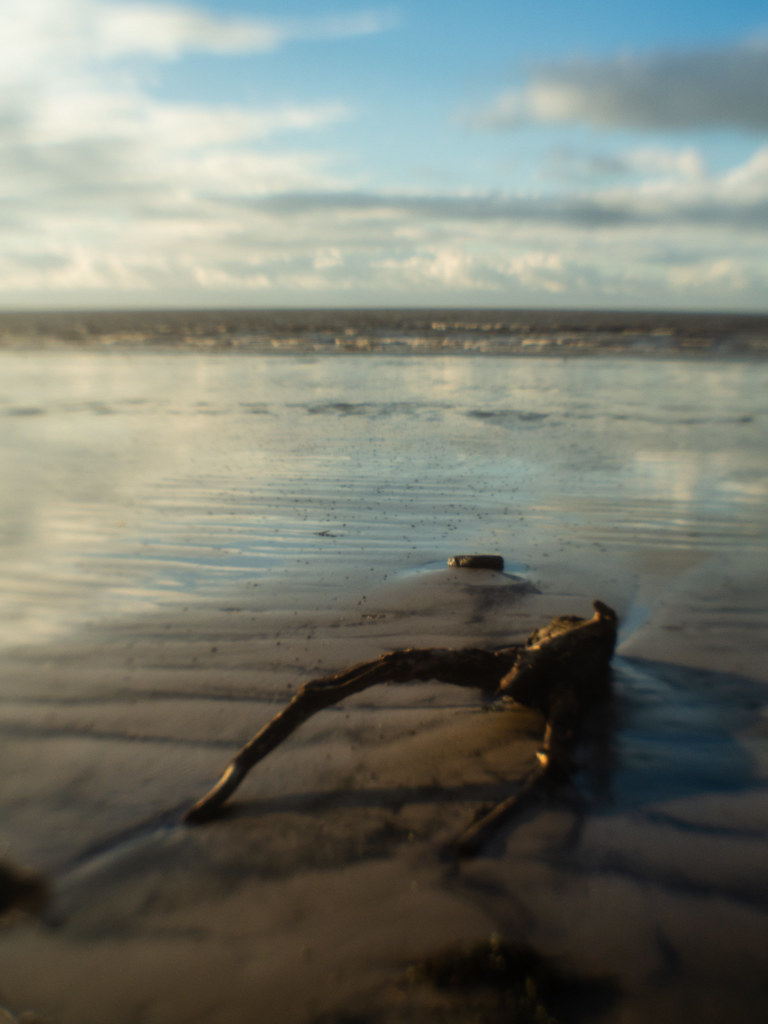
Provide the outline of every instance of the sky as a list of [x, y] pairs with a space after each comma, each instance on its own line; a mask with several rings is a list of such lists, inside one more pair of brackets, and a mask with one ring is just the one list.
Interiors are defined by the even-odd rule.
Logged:
[[423, 0], [379, 5], [338, 0], [194, 0], [0, 0], [0, 309], [441, 306], [768, 311], [768, 11], [763, 0], [536, 0]]

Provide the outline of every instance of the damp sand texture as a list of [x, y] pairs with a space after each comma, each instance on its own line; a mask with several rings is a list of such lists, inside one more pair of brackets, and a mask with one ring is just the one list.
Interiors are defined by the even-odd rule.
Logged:
[[[4, 355], [0, 437], [3, 520], [0, 847], [9, 859], [48, 874], [54, 896], [45, 920], [15, 920], [0, 931], [0, 1004], [64, 1024], [222, 1022], [278, 1021], [389, 1020], [416, 1004], [423, 1019], [472, 1019], [467, 993], [409, 988], [412, 967], [448, 948], [519, 944], [586, 985], [575, 1019], [763, 1022], [767, 1012], [763, 962], [768, 944], [766, 687], [766, 369], [759, 363], [595, 358], [576, 361], [419, 356], [268, 357], [69, 352]], [[503, 799], [530, 769], [542, 723], [531, 711], [488, 713], [473, 693], [435, 683], [374, 688], [312, 718], [244, 783], [227, 814], [210, 826], [188, 828], [179, 819], [232, 755], [305, 681], [400, 647], [501, 646], [518, 641], [555, 614], [587, 615], [595, 596], [617, 609], [621, 623], [613, 674], [616, 701], [603, 755], [586, 765], [573, 799], [530, 815], [469, 864], [447, 864], [438, 853], [482, 805]], [[505, 573], [449, 569], [445, 559], [464, 550], [501, 552]], [[594, 1006], [586, 983], [608, 978], [614, 995]]]

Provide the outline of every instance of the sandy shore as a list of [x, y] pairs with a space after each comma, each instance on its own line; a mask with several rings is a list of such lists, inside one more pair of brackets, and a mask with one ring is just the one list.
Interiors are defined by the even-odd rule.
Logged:
[[[725, 512], [711, 482], [719, 477], [759, 491], [760, 436], [727, 413], [675, 467], [694, 465], [695, 516], [682, 521], [682, 502], [662, 504], [642, 466], [667, 429], [651, 418], [577, 437], [564, 456], [564, 433], [548, 435], [523, 418], [526, 458], [518, 506], [467, 526], [472, 506], [491, 508], [501, 485], [492, 472], [503, 443], [487, 453], [480, 490], [450, 444], [441, 456], [435, 430], [429, 456], [456, 485], [449, 512], [436, 504], [437, 486], [407, 477], [405, 458], [393, 460], [392, 479], [405, 480], [394, 498], [378, 497], [373, 472], [359, 484], [371, 502], [328, 508], [350, 484], [338, 479], [313, 491], [306, 532], [332, 547], [252, 584], [243, 579], [145, 611], [105, 617], [33, 642], [26, 635], [3, 649], [0, 701], [0, 854], [48, 874], [54, 895], [44, 921], [16, 917], [0, 927], [0, 1006], [52, 1024], [350, 1024], [356, 1022], [509, 1020], [504, 992], [440, 989], [420, 980], [412, 965], [448, 947], [523, 943], [554, 970], [579, 980], [567, 1001], [547, 1007], [557, 1021], [763, 1023], [768, 1012], [764, 957], [768, 946], [768, 559], [759, 509], [745, 503]], [[514, 792], [533, 762], [542, 724], [531, 712], [488, 713], [475, 693], [437, 683], [379, 686], [315, 717], [256, 768], [219, 821], [195, 828], [180, 825], [180, 813], [212, 784], [230, 757], [308, 679], [401, 646], [496, 646], [518, 640], [556, 613], [588, 614], [595, 596], [615, 607], [623, 622], [614, 668], [616, 699], [611, 722], [585, 760], [579, 799], [548, 807], [503, 830], [475, 860], [458, 863], [444, 852], [481, 806]], [[444, 561], [473, 537], [487, 550], [506, 523], [507, 574], [447, 569]], [[498, 423], [467, 414], [472, 436], [478, 459], [488, 437], [511, 438], [510, 415], [494, 408]], [[360, 419], [328, 413], [325, 426], [335, 445], [360, 433]], [[366, 531], [358, 548], [350, 540], [355, 506]], [[662, 486], [683, 486], [678, 473]], [[629, 448], [640, 456], [626, 470]]]
[[[51, 874], [56, 895], [45, 924], [19, 920], [0, 933], [0, 992], [13, 1010], [31, 1010], [62, 1024], [328, 1019], [405, 1019], [416, 996], [420, 1020], [439, 1013], [440, 999], [412, 991], [404, 979], [408, 964], [449, 944], [487, 942], [493, 934], [524, 943], [581, 978], [612, 978], [618, 987], [607, 1020], [763, 1020], [767, 1006], [763, 957], [768, 946], [768, 732], [755, 683], [768, 683], [765, 639], [759, 625], [768, 610], [765, 587], [735, 564], [726, 589], [720, 566], [698, 566], [646, 581], [666, 595], [622, 642], [616, 662], [617, 712], [604, 791], [590, 791], [587, 805], [546, 808], [498, 837], [478, 859], [456, 866], [440, 854], [482, 803], [508, 795], [531, 765], [541, 724], [533, 713], [486, 714], [474, 694], [439, 684], [378, 687], [318, 716], [253, 772], [224, 818], [206, 827], [180, 826], [179, 812], [214, 780], [231, 753], [307, 678], [396, 647], [492, 644], [519, 637], [556, 610], [588, 614], [588, 597], [537, 578], [538, 594], [510, 576], [436, 569], [375, 588], [360, 605], [360, 591], [286, 583], [269, 595], [239, 594], [237, 604], [99, 630], [54, 648], [8, 654], [4, 666], [11, 690], [3, 703], [3, 849]], [[598, 592], [626, 616], [638, 603], [615, 582], [597, 579]], [[471, 1020], [471, 1000], [453, 995], [451, 1020]], [[260, 699], [251, 698], [257, 671]]]

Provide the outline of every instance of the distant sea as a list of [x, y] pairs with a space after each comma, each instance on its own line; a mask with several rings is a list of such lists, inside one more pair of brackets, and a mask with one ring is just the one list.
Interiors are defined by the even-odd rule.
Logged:
[[0, 348], [17, 350], [71, 348], [127, 350], [139, 348], [167, 350], [327, 353], [371, 352], [399, 354], [564, 355], [627, 354], [657, 356], [699, 355], [721, 357], [761, 356], [768, 354], [768, 315], [510, 310], [423, 310], [124, 311], [90, 312], [0, 313]]

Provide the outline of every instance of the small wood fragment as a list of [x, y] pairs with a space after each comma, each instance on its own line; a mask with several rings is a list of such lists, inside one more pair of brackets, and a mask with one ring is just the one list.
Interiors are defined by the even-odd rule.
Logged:
[[486, 569], [501, 572], [504, 568], [504, 560], [501, 555], [493, 554], [471, 554], [469, 555], [455, 555], [448, 559], [448, 566], [452, 568]]

